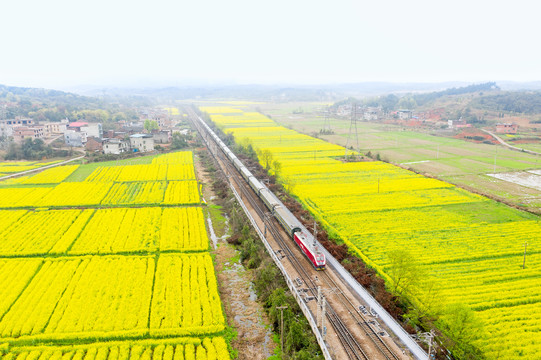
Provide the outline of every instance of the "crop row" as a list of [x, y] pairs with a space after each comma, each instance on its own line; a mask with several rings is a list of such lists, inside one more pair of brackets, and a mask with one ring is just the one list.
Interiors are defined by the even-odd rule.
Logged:
[[[305, 197], [305, 201], [327, 215], [369, 212], [384, 210], [393, 210], [405, 208], [414, 208], [434, 206], [450, 204], [463, 204], [476, 202], [482, 200], [477, 197], [469, 195], [455, 188], [392, 192], [369, 194], [358, 194], [346, 196], [340, 195], [324, 196], [316, 192], [310, 193], [310, 196]], [[294, 193], [300, 193], [300, 189], [294, 188]], [[340, 203], [340, 208], [335, 205]]]
[[5, 173], [15, 173], [35, 169], [41, 166], [42, 165], [20, 165], [16, 166], [10, 165], [3, 164], [5, 165], [0, 165], [0, 172]]
[[207, 250], [209, 245], [201, 208], [196, 207], [182, 208], [126, 208], [71, 210], [28, 211], [23, 210], [13, 211], [6, 210], [0, 211], [0, 256], [13, 256], [59, 254], [103, 254], [143, 252], [153, 252], [157, 250], [192, 251]]
[[0, 259], [0, 277], [2, 280], [2, 286], [0, 286], [0, 317], [7, 311], [32, 278], [42, 263], [41, 259], [31, 259], [20, 261], [15, 261], [11, 259]]
[[162, 155], [157, 157], [152, 160], [152, 164], [193, 164], [193, 153], [190, 151], [182, 151], [180, 152], [175, 152]]
[[54, 164], [59, 162], [59, 160], [49, 162], [41, 163], [33, 161], [29, 161], [7, 162], [0, 162], [0, 173], [13, 173], [31, 170], [41, 167]]
[[[448, 263], [467, 260], [500, 257], [510, 255], [521, 255], [524, 251], [524, 243], [528, 242], [531, 249], [530, 253], [536, 253], [541, 252], [539, 247], [541, 244], [538, 235], [541, 231], [541, 223], [537, 221], [528, 221], [488, 224], [468, 224], [461, 227], [434, 228], [437, 224], [423, 231], [419, 229], [413, 234], [407, 231], [364, 233], [363, 224], [356, 224], [352, 218], [348, 214], [340, 216], [328, 216], [330, 224], [340, 223], [341, 228], [339, 232], [342, 237], [349, 240], [367, 256], [384, 266], [388, 265], [386, 253], [393, 250], [400, 249], [407, 250], [419, 263], [442, 266]], [[428, 252], [427, 247], [434, 250]], [[349, 235], [353, 232], [357, 235]]]
[[0, 188], [0, 208], [24, 207], [61, 207], [111, 205], [162, 204], [171, 205], [199, 203], [199, 191], [197, 182], [193, 180], [181, 181], [140, 182], [125, 184], [98, 182], [67, 182], [61, 183], [54, 187], [24, 188]]
[[44, 170], [32, 176], [26, 177], [22, 177], [18, 179], [14, 179], [11, 183], [26, 184], [52, 184], [59, 183], [63, 181], [76, 170], [79, 168], [79, 165], [68, 165], [64, 166], [59, 166]]
[[[0, 236], [3, 240], [0, 244], [0, 254], [4, 255], [26, 255], [65, 252], [75, 239], [78, 234], [86, 223], [93, 210], [64, 210], [60, 211], [47, 211], [29, 212], [15, 221], [10, 221], [9, 217], [0, 221]], [[10, 215], [10, 211], [1, 211], [2, 215], [6, 214]], [[79, 228], [73, 232], [72, 227]]]
[[[38, 271], [28, 284], [28, 279], [6, 271], [5, 281], [13, 286], [10, 290], [25, 288], [12, 304], [5, 306], [0, 316], [0, 336], [2, 341], [27, 340], [33, 339], [40, 340], [98, 338], [121, 338], [127, 336], [195, 336], [214, 333], [223, 330], [224, 322], [212, 261], [209, 254], [185, 255], [169, 255], [157, 257], [141, 256], [93, 256], [64, 259], [43, 259]], [[6, 259], [7, 266], [28, 268], [27, 274], [35, 265], [36, 259]]]
[[107, 166], [99, 167], [95, 170], [86, 178], [85, 182], [124, 182], [139, 181], [186, 180], [194, 180], [195, 178], [193, 163], [186, 163], [182, 164], [170, 163], [159, 163], [138, 165], [116, 166]]
[[62, 346], [16, 346], [6, 348], [3, 353], [0, 348], [0, 360], [44, 359], [59, 360], [156, 360], [229, 360], [229, 356], [225, 340], [221, 337], [204, 338], [175, 338], [164, 340], [148, 340], [96, 343], [80, 345]]

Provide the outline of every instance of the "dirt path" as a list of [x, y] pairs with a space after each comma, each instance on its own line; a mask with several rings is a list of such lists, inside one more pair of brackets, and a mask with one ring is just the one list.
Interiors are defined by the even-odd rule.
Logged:
[[[273, 342], [273, 337], [269, 322], [261, 305], [257, 301], [257, 297], [252, 288], [252, 273], [243, 267], [240, 261], [240, 254], [234, 247], [226, 242], [228, 228], [227, 224], [218, 224], [215, 218], [212, 224], [217, 243], [216, 247], [212, 252], [215, 256], [215, 266], [220, 294], [225, 311], [228, 325], [233, 327], [238, 333], [237, 338], [233, 340], [232, 345], [238, 352], [238, 360], [263, 360], [271, 356], [277, 345]], [[194, 160], [198, 179], [203, 183], [203, 196], [208, 205], [212, 205], [212, 201], [215, 196], [210, 185], [212, 181], [197, 155]], [[206, 211], [207, 220], [211, 211]]]
[[511, 145], [507, 143], [502, 139], [498, 136], [492, 132], [484, 129], [481, 129], [481, 130], [495, 138], [499, 143], [513, 150], [529, 153], [535, 155], [541, 155], [541, 153], [529, 150], [516, 147]]

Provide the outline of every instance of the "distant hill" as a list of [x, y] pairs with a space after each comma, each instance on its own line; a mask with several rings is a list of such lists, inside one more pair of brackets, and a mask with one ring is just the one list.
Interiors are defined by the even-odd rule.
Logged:
[[541, 91], [518, 91], [516, 92], [505, 92], [497, 94], [491, 94], [473, 99], [471, 103], [472, 107], [486, 110], [501, 111], [505, 111], [523, 114], [541, 114]]
[[159, 102], [187, 99], [214, 99], [221, 98], [272, 101], [335, 101], [351, 96], [363, 97], [394, 93], [403, 93], [414, 92], [419, 93], [443, 90], [452, 87], [469, 85], [469, 83], [461, 82], [431, 83], [401, 83], [379, 82], [362, 82], [364, 83], [307, 85], [280, 84], [276, 85], [243, 85], [195, 86], [127, 88], [80, 87], [71, 89], [75, 92], [92, 96], [106, 96], [115, 98], [138, 97], [154, 98]]
[[509, 91], [518, 91], [537, 90], [541, 90], [541, 81], [523, 82], [500, 81], [496, 81], [502, 90]]
[[[41, 121], [59, 121], [67, 117], [71, 119], [75, 119], [81, 117], [90, 118], [91, 112], [107, 114], [102, 116], [103, 120], [107, 120], [114, 114], [122, 111], [127, 112], [126, 107], [127, 99], [121, 103], [112, 101], [112, 99], [108, 99], [79, 95], [72, 93], [57, 90], [0, 85], [0, 119], [5, 118], [28, 117]], [[121, 116], [128, 116], [125, 113]]]
[[442, 97], [449, 96], [466, 94], [480, 92], [491, 91], [500, 89], [495, 82], [488, 82], [488, 83], [468, 85], [468, 86], [456, 88], [455, 87], [447, 89], [443, 91], [420, 94], [414, 95], [413, 98], [418, 106], [422, 106], [430, 102]]

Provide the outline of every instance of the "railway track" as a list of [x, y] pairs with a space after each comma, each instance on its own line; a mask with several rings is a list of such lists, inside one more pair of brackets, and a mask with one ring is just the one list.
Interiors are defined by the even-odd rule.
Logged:
[[[376, 359], [401, 359], [392, 351], [363, 314], [359, 312], [353, 302], [342, 292], [328, 291], [340, 287], [327, 272], [328, 270], [317, 272], [317, 276], [313, 275], [315, 271], [311, 263], [307, 261], [297, 248], [293, 241], [286, 236], [277, 220], [270, 214], [265, 206], [233, 165], [210, 136], [206, 136], [205, 128], [198, 123], [197, 116], [192, 109], [187, 109], [192, 118], [192, 122], [209, 146], [209, 150], [225, 175], [234, 186], [243, 199], [249, 203], [256, 213], [265, 230], [270, 234], [279, 247], [278, 252], [282, 255], [282, 259], [288, 259], [290, 264], [298, 275], [298, 281], [305, 284], [304, 295], [305, 303], [314, 299], [318, 302], [318, 283], [323, 280], [324, 290], [327, 294], [325, 317], [334, 330], [338, 339], [349, 359], [361, 360]], [[343, 316], [334, 309], [339, 305], [348, 315], [350, 321], [344, 321]], [[363, 341], [358, 341], [360, 327], [361, 333], [365, 335]], [[367, 342], [371, 344], [370, 349], [366, 350]], [[352, 318], [355, 328], [351, 328]], [[378, 356], [374, 356], [374, 351], [378, 352]], [[321, 306], [319, 302], [315, 307]]]
[[[350, 316], [355, 322], [364, 332], [365, 335], [370, 338], [370, 339], [384, 357], [389, 360], [393, 359], [398, 360], [399, 358], [389, 347], [371, 324], [367, 317], [359, 311], [353, 302], [341, 292], [332, 294], [343, 306], [348, 312]], [[331, 288], [338, 288], [339, 286], [326, 272], [322, 277], [323, 281], [327, 282]]]

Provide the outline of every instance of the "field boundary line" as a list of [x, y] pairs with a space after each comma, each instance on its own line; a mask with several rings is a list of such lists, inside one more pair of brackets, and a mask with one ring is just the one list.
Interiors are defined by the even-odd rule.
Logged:
[[0, 177], [0, 181], [3, 180], [22, 175], [29, 173], [40, 171], [50, 168], [62, 165], [81, 159], [85, 157], [85, 155], [83, 155], [78, 157], [64, 161], [57, 163], [37, 168], [24, 171], [21, 172]]

